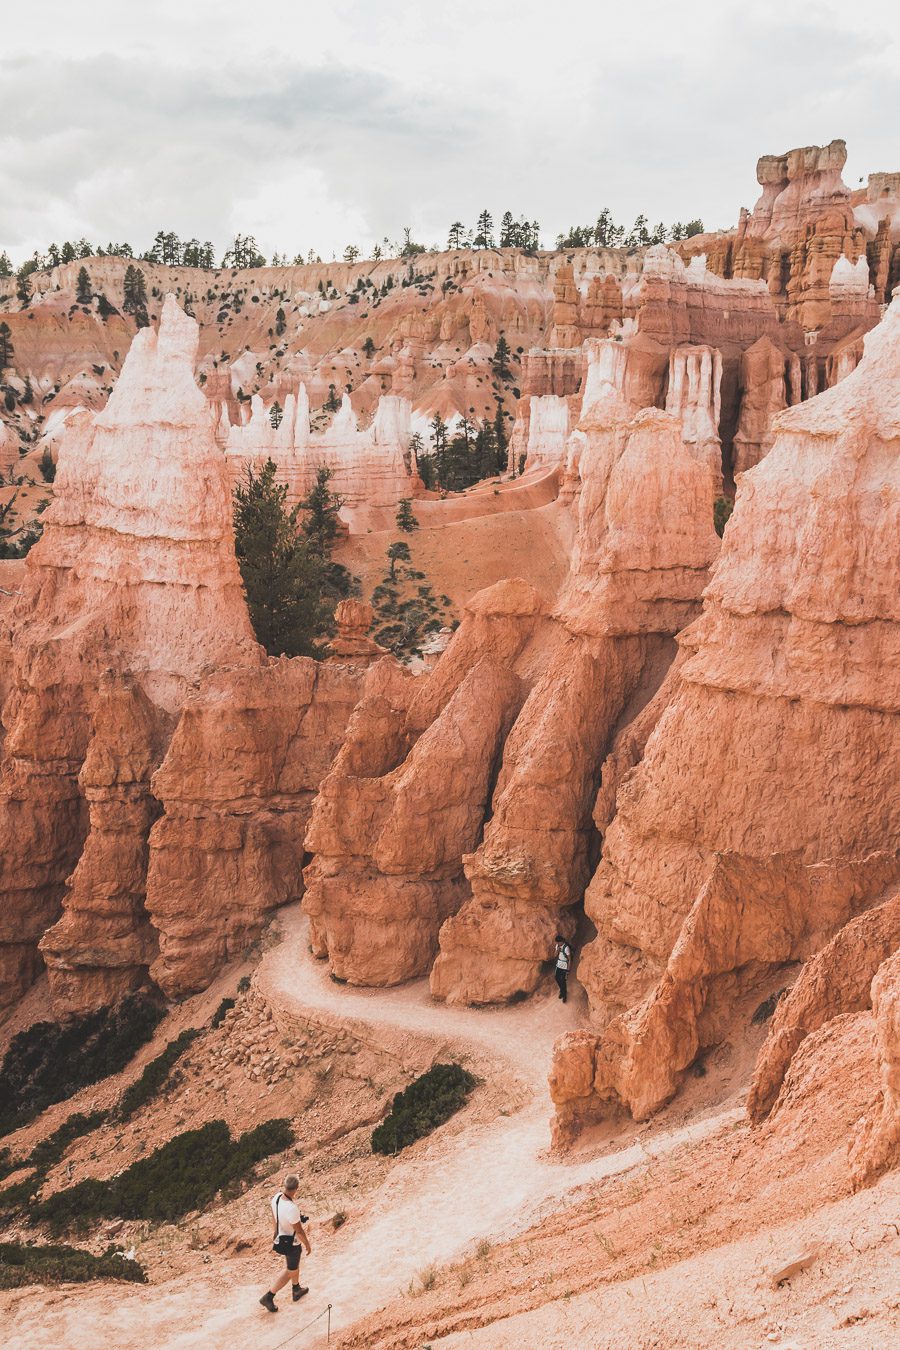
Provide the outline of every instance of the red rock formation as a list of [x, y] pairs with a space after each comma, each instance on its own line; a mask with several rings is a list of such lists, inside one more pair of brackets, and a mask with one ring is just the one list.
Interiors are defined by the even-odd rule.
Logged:
[[747, 1102], [748, 1115], [755, 1123], [766, 1117], [774, 1106], [793, 1055], [806, 1036], [836, 1017], [870, 1008], [872, 981], [880, 966], [900, 945], [900, 892], [895, 891], [888, 899], [847, 923], [803, 968], [795, 985], [778, 1004], [769, 1034], [757, 1062]]
[[371, 605], [363, 601], [350, 598], [339, 602], [335, 610], [336, 635], [331, 639], [329, 662], [334, 663], [351, 663], [356, 666], [365, 667], [387, 655], [387, 651], [376, 643], [369, 635], [373, 621], [373, 610]]
[[336, 976], [360, 984], [393, 984], [430, 969], [441, 924], [466, 898], [461, 859], [478, 843], [500, 751], [525, 694], [515, 667], [541, 624], [539, 596], [523, 582], [504, 582], [472, 598], [459, 629], [433, 671], [415, 681], [387, 660], [372, 668], [343, 745], [315, 803], [306, 846], [316, 855], [308, 870], [304, 909], [310, 914], [313, 949], [328, 957]]
[[[758, 965], [807, 957], [855, 912], [874, 900], [889, 878], [877, 858], [864, 865], [899, 829], [895, 784], [900, 746], [900, 691], [888, 672], [898, 669], [897, 590], [885, 561], [896, 554], [900, 505], [896, 450], [900, 429], [896, 392], [900, 370], [900, 303], [895, 302], [881, 326], [866, 338], [866, 356], [856, 371], [816, 400], [780, 414], [776, 444], [760, 465], [744, 477], [702, 616], [679, 640], [686, 654], [675, 696], [650, 738], [642, 762], [621, 784], [602, 862], [585, 896], [586, 909], [599, 931], [578, 965], [596, 1017], [610, 1023], [595, 1041], [591, 1095], [571, 1102], [565, 1096], [566, 1071], [558, 1072], [559, 1132], [620, 1102], [642, 1117], [667, 1100], [696, 1050], [722, 1034], [715, 993], [753, 979]], [[837, 898], [830, 909], [803, 870], [821, 866]], [[758, 896], [743, 922], [742, 896]]]
[[896, 950], [880, 967], [872, 983], [871, 996], [877, 1052], [880, 1061], [882, 1084], [880, 1094], [869, 1113], [860, 1123], [859, 1134], [851, 1143], [849, 1154], [851, 1171], [857, 1185], [870, 1183], [882, 1172], [895, 1164], [900, 1154], [900, 950]]
[[[0, 1000], [10, 1000], [38, 973], [37, 940], [59, 913], [66, 880], [79, 858], [88, 827], [88, 809], [77, 780], [93, 738], [97, 738], [83, 782], [99, 832], [72, 893], [73, 908], [95, 912], [107, 906], [110, 932], [119, 924], [122, 906], [139, 905], [139, 889], [131, 879], [114, 895], [104, 880], [103, 835], [128, 832], [124, 818], [111, 830], [116, 797], [133, 805], [132, 825], [144, 831], [147, 817], [135, 768], [146, 770], [150, 721], [170, 725], [192, 681], [205, 666], [239, 659], [258, 660], [233, 550], [229, 490], [224, 462], [213, 440], [208, 405], [192, 379], [198, 326], [167, 300], [160, 332], [146, 328], [135, 341], [114, 395], [102, 414], [75, 419], [61, 450], [54, 505], [47, 511], [44, 537], [28, 555], [22, 591], [10, 617], [14, 655], [13, 688], [2, 715], [7, 729], [0, 795], [6, 840], [0, 870], [1, 943]], [[102, 675], [108, 670], [134, 681], [135, 742], [114, 694], [101, 700], [98, 725], [93, 720]], [[57, 987], [73, 994], [78, 974], [68, 966], [63, 941], [76, 925], [73, 918], [45, 947], [51, 971], [64, 970]], [[122, 778], [109, 771], [116, 724], [124, 736]], [[127, 982], [133, 973], [129, 957], [121, 968]]]
[[774, 417], [788, 406], [800, 401], [801, 378], [799, 358], [793, 354], [786, 354], [765, 334], [742, 354], [740, 371], [741, 393], [739, 421], [734, 438], [733, 468], [735, 473], [743, 472], [757, 464], [768, 453], [774, 438]]
[[157, 935], [159, 952], [150, 969], [151, 977], [172, 997], [205, 988], [219, 968], [255, 939], [272, 908], [300, 897], [303, 890], [304, 839], [316, 789], [330, 766], [362, 688], [363, 672], [359, 668], [318, 663], [306, 658], [280, 658], [262, 667], [215, 671], [201, 679], [198, 691], [187, 698], [164, 759], [153, 776], [151, 789], [163, 812], [150, 833], [146, 909]]
[[440, 930], [440, 952], [431, 977], [432, 994], [452, 1002], [495, 1002], [535, 989], [558, 928], [572, 934], [575, 906], [583, 891], [592, 861], [591, 806], [600, 765], [617, 722], [639, 689], [644, 700], [662, 677], [671, 654], [667, 640], [693, 613], [719, 543], [711, 528], [711, 489], [706, 468], [693, 460], [673, 416], [647, 409], [628, 423], [629, 406], [623, 395], [631, 349], [612, 342], [593, 346], [581, 422], [579, 530], [571, 577], [558, 608], [559, 644], [525, 704], [508, 739], [482, 846], [464, 862], [473, 897]]

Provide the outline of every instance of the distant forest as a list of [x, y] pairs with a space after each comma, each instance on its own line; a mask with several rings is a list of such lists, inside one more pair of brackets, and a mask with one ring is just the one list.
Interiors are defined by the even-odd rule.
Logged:
[[[145, 262], [210, 270], [217, 268], [214, 243], [194, 238], [183, 240], [174, 231], [158, 230], [150, 247], [141, 253], [127, 243], [92, 244], [86, 238], [49, 245], [44, 253], [35, 252], [20, 268], [14, 269], [7, 252], [0, 252], [0, 279], [16, 276], [21, 289], [32, 272], [90, 257], [118, 256]], [[539, 221], [515, 218], [510, 210], [504, 212], [496, 229], [492, 214], [485, 208], [471, 227], [458, 220], [449, 227], [446, 245], [427, 245], [413, 240], [411, 227], [404, 228], [402, 240], [391, 240], [386, 236], [366, 253], [355, 244], [347, 244], [342, 259], [351, 264], [359, 260], [379, 261], [384, 258], [410, 258], [422, 253], [467, 249], [516, 248], [533, 253], [541, 247]], [[684, 239], [703, 232], [704, 226], [700, 219], [666, 225], [661, 222], [651, 228], [644, 214], [639, 215], [630, 229], [616, 223], [608, 209], [604, 208], [593, 225], [572, 226], [565, 234], [558, 235], [555, 242], [557, 249], [592, 247], [621, 247], [632, 248]], [[267, 262], [252, 234], [236, 234], [217, 266], [236, 270], [266, 266]], [[270, 261], [272, 266], [291, 266], [324, 262], [314, 249], [293, 254], [275, 252]]]

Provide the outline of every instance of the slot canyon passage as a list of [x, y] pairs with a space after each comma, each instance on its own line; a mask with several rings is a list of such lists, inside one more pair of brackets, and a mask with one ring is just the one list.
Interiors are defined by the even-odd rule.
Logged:
[[[845, 186], [846, 145], [838, 140], [758, 160], [759, 201], [732, 229], [639, 246], [463, 247], [399, 258], [213, 269], [103, 254], [32, 269], [27, 294], [0, 298], [4, 541], [0, 567], [0, 1051], [2, 1055], [0, 1345], [74, 1349], [327, 1344], [377, 1350], [530, 1347], [885, 1347], [900, 1337], [900, 848], [900, 289], [900, 172]], [[332, 503], [327, 575], [350, 578], [314, 656], [267, 651], [255, 630], [234, 502], [268, 475], [295, 536], [322, 487]], [[302, 1307], [274, 1320], [257, 1304], [270, 1268], [268, 1199], [296, 1168], [311, 1241]], [[398, 1095], [438, 1065], [460, 1065], [474, 1080], [444, 1122], [397, 1152], [373, 1152], [373, 1135]], [[160, 1209], [192, 1131], [221, 1128], [245, 1149], [280, 1122], [289, 1132], [224, 1183]], [[2, 1279], [13, 1250], [61, 1242], [118, 1265], [118, 1277]], [[565, 1003], [553, 979], [558, 934], [574, 954]], [[484, 456], [469, 485], [446, 485], [464, 455]], [[28, 1098], [53, 1053], [60, 1090]], [[143, 1174], [161, 1188], [156, 1209], [126, 1185]], [[145, 1017], [126, 1053], [102, 1037]]]

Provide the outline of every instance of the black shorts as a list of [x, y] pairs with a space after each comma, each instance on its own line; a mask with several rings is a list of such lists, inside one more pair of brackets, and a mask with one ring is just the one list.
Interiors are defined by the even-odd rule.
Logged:
[[298, 1271], [302, 1249], [301, 1243], [294, 1243], [292, 1236], [280, 1236], [278, 1240], [277, 1249], [285, 1258], [287, 1270], [292, 1271]]

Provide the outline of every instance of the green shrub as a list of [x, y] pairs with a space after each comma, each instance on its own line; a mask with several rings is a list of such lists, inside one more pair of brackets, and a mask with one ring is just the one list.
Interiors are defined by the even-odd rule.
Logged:
[[107, 1111], [100, 1110], [90, 1113], [76, 1113], [68, 1117], [59, 1128], [35, 1146], [23, 1165], [27, 1165], [41, 1172], [45, 1172], [58, 1163], [68, 1147], [74, 1140], [91, 1132], [106, 1122], [108, 1115]]
[[273, 1118], [233, 1141], [224, 1120], [213, 1120], [198, 1129], [186, 1131], [109, 1180], [88, 1179], [55, 1193], [32, 1207], [30, 1217], [34, 1223], [47, 1223], [53, 1232], [88, 1227], [93, 1220], [104, 1218], [145, 1219], [153, 1221], [171, 1221], [209, 1204], [218, 1191], [250, 1175], [256, 1163], [271, 1154], [285, 1150], [294, 1140], [289, 1120]]
[[29, 1246], [16, 1243], [0, 1243], [0, 1289], [9, 1289], [39, 1283], [82, 1282], [105, 1278], [147, 1283], [145, 1269], [136, 1261], [126, 1259], [119, 1249], [110, 1246], [102, 1256], [96, 1256], [87, 1251], [63, 1245]]
[[162, 1006], [142, 995], [133, 995], [115, 1006], [56, 1022], [36, 1023], [13, 1038], [0, 1069], [0, 1135], [10, 1132], [33, 1119], [48, 1106], [69, 1097], [81, 1088], [122, 1070], [139, 1048], [149, 1040], [164, 1013]]
[[457, 1064], [437, 1064], [394, 1097], [391, 1112], [372, 1133], [372, 1148], [374, 1152], [388, 1155], [395, 1154], [426, 1135], [445, 1122], [464, 1105], [468, 1096], [476, 1085], [476, 1078]]
[[235, 999], [226, 997], [222, 999], [211, 1020], [211, 1028], [214, 1029], [220, 1026], [224, 1020], [226, 1015], [235, 1005]]
[[0, 1220], [7, 1222], [19, 1215], [31, 1205], [41, 1180], [36, 1173], [30, 1173], [27, 1177], [3, 1189], [0, 1193]]
[[119, 1102], [117, 1113], [120, 1120], [126, 1121], [143, 1105], [156, 1095], [169, 1075], [171, 1068], [197, 1037], [200, 1033], [198, 1029], [188, 1028], [180, 1033], [178, 1037], [167, 1044], [163, 1051], [147, 1064], [139, 1078], [126, 1088]]
[[724, 533], [725, 527], [732, 514], [734, 506], [734, 499], [724, 496], [719, 496], [714, 503], [714, 527], [717, 534], [722, 537]]

